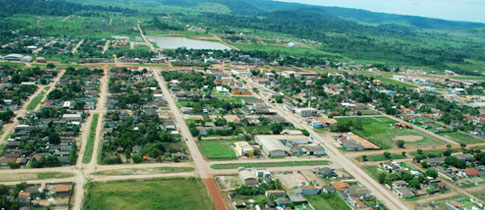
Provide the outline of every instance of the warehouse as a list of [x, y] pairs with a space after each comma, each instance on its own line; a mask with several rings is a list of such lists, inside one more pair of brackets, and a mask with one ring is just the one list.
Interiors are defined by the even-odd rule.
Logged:
[[289, 152], [289, 148], [284, 145], [280, 140], [281, 139], [276, 137], [280, 135], [257, 135], [255, 138], [256, 142], [261, 145], [263, 150], [268, 156], [273, 157], [282, 157], [287, 156]]
[[9, 61], [19, 61], [25, 56], [21, 54], [10, 54], [6, 56], [2, 59]]

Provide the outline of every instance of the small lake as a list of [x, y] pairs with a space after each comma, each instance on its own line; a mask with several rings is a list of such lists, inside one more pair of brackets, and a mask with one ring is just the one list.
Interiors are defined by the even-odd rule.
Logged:
[[218, 42], [216, 42], [200, 40], [189, 39], [184, 37], [148, 37], [149, 41], [154, 42], [161, 48], [164, 49], [173, 49], [182, 48], [184, 47], [188, 49], [204, 49], [225, 50], [229, 50], [233, 48]]

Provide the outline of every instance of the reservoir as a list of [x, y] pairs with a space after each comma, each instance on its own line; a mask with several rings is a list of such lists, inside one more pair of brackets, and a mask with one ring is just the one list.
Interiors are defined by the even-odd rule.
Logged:
[[190, 39], [183, 37], [148, 37], [149, 41], [154, 42], [157, 44], [159, 48], [166, 49], [173, 49], [182, 48], [184, 47], [188, 49], [204, 49], [225, 50], [229, 50], [233, 48], [218, 42], [207, 41]]

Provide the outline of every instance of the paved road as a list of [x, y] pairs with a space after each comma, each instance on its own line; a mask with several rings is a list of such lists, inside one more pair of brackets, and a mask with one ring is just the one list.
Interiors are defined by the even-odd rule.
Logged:
[[[388, 190], [374, 180], [361, 169], [339, 151], [333, 144], [333, 139], [327, 137], [323, 137], [314, 132], [312, 128], [305, 123], [301, 123], [304, 121], [302, 119], [294, 114], [284, 110], [281, 104], [275, 106], [271, 103], [264, 97], [263, 98], [259, 93], [253, 95], [261, 99], [270, 107], [275, 109], [278, 113], [280, 115], [286, 118], [288, 121], [293, 123], [296, 127], [305, 129], [309, 132], [312, 137], [322, 143], [327, 149], [328, 155], [332, 161], [339, 164], [355, 177], [358, 181], [369, 189], [377, 199], [381, 200], [387, 206], [391, 209], [411, 209], [403, 203], [397, 196], [395, 196]], [[251, 90], [253, 87], [259, 89], [259, 92], [265, 92], [265, 88], [259, 85], [252, 82], [251, 80], [247, 80], [247, 85], [251, 88], [247, 88]]]
[[186, 143], [191, 155], [198, 173], [198, 174], [204, 182], [215, 205], [218, 210], [227, 210], [224, 200], [219, 189], [215, 183], [213, 178], [209, 171], [210, 170], [209, 166], [201, 154], [196, 144], [194, 139], [191, 134], [188, 127], [185, 122], [183, 117], [177, 107], [174, 99], [172, 95], [167, 88], [166, 82], [162, 79], [160, 75], [160, 71], [154, 71], [155, 77], [159, 84], [170, 108], [171, 109], [177, 124], [181, 132], [182, 139], [187, 139]]

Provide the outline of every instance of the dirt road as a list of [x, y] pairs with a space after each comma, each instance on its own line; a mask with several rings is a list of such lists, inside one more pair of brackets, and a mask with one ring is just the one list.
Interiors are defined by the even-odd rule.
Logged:
[[209, 172], [209, 166], [202, 156], [183, 118], [175, 103], [174, 99], [172, 95], [167, 88], [166, 83], [160, 75], [160, 71], [156, 70], [158, 71], [154, 71], [155, 77], [159, 84], [170, 108], [175, 117], [176, 123], [181, 132], [182, 139], [187, 139], [186, 143], [191, 155], [195, 165], [198, 174], [203, 180], [215, 205], [217, 210], [227, 210], [224, 200], [219, 189], [213, 180], [212, 176]]
[[109, 40], [108, 39], [103, 47], [102, 53], [103, 55], [106, 51], [107, 50], [109, 49], [110, 43], [112, 41]]
[[71, 53], [73, 54], [77, 53], [77, 50], [81, 45], [84, 41], [84, 39], [83, 39], [81, 40], [80, 40], [78, 44], [72, 49]]
[[223, 40], [218, 36], [217, 35], [212, 33], [213, 32], [209, 32], [209, 34], [210, 34], [216, 39], [222, 43], [236, 50], [240, 51], [240, 49], [228, 43]]

